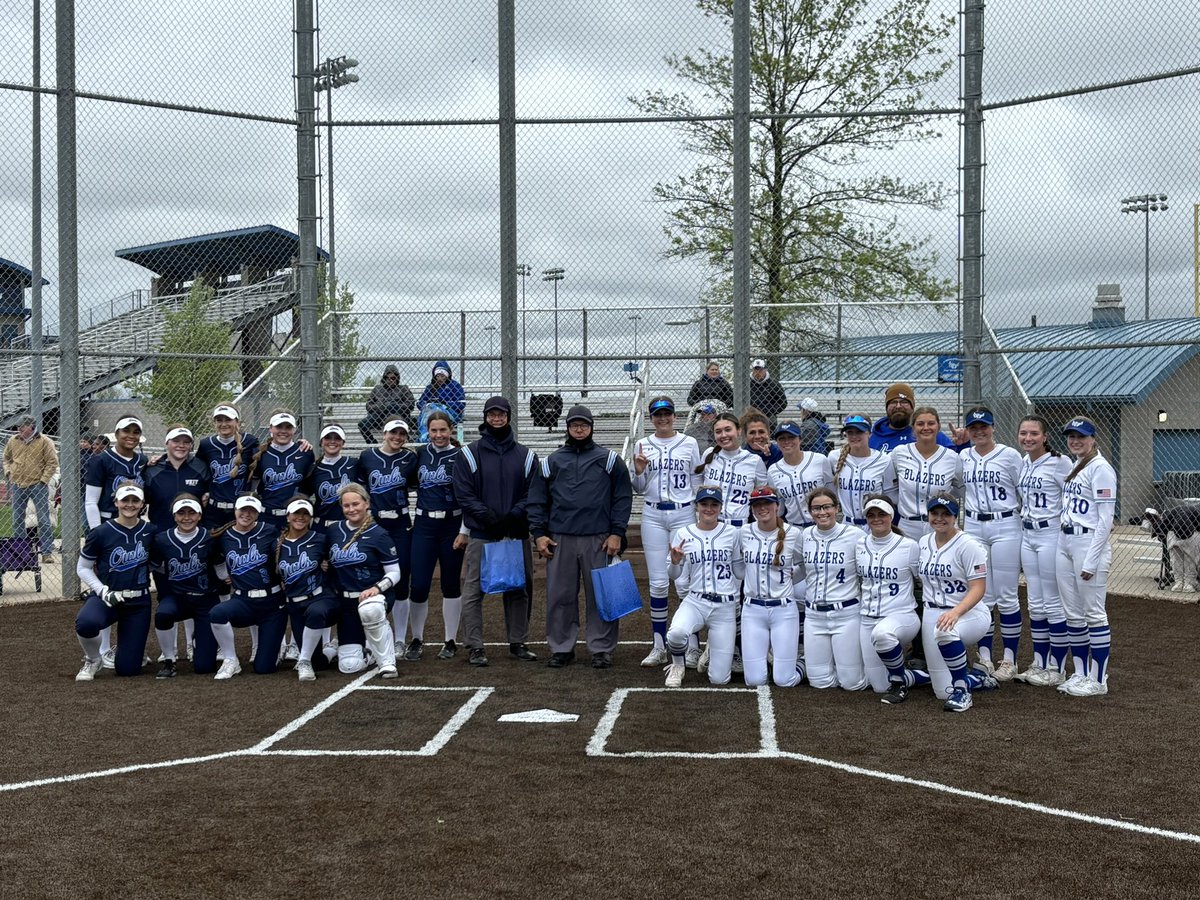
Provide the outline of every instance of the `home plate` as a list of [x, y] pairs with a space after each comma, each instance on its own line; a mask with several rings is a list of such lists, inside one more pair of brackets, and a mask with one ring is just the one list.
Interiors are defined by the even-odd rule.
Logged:
[[504, 723], [549, 724], [575, 722], [579, 719], [577, 714], [564, 713], [549, 709], [538, 709], [529, 711], [506, 714], [499, 717], [498, 722]]

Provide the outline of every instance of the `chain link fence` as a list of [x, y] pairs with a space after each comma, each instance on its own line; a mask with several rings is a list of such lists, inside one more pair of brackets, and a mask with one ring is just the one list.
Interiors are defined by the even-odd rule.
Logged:
[[[236, 402], [246, 428], [262, 432], [273, 408], [302, 413], [308, 438], [319, 422], [341, 422], [355, 451], [367, 442], [357, 426], [387, 364], [418, 397], [444, 360], [468, 396], [463, 427], [469, 438], [487, 395], [515, 392], [522, 436], [543, 452], [555, 447], [562, 424], [535, 424], [532, 411], [546, 395], [593, 406], [599, 440], [620, 447], [643, 421], [632, 413], [653, 393], [683, 401], [710, 361], [743, 393], [757, 357], [786, 391], [791, 416], [808, 397], [830, 421], [850, 413], [881, 416], [886, 385], [904, 379], [953, 426], [976, 400], [994, 409], [999, 440], [1015, 445], [1018, 421], [1032, 410], [1058, 426], [1074, 415], [1091, 415], [1119, 476], [1114, 590], [1142, 593], [1158, 587], [1161, 546], [1133, 524], [1148, 506], [1172, 507], [1200, 494], [1200, 409], [1196, 397], [1200, 302], [1194, 177], [1196, 64], [1190, 12], [1140, 2], [1055, 11], [1023, 1], [987, 11], [986, 32], [971, 36], [968, 13], [946, 0], [753, 1], [750, 6], [749, 344], [739, 338], [734, 152], [733, 0], [672, 0], [640, 5], [572, 2], [517, 8], [476, 3], [409, 11], [363, 5], [166, 5], [150, 15], [134, 2], [75, 3], [73, 39], [44, 4], [15, 0], [0, 40], [0, 126], [8, 133], [8, 164], [0, 174], [0, 425], [10, 430], [29, 413], [65, 448], [110, 431], [120, 414], [142, 414], [150, 450], [176, 421], [208, 434], [215, 403]], [[967, 278], [974, 214], [980, 213], [981, 317]], [[65, 134], [76, 144], [77, 182], [60, 185], [55, 160]], [[63, 39], [74, 48], [75, 98], [58, 95]], [[970, 53], [982, 59], [982, 104], [968, 100]], [[982, 119], [979, 159], [963, 132], [974, 114]], [[976, 163], [983, 178], [978, 210], [965, 174]], [[504, 96], [516, 98], [509, 140]], [[76, 242], [58, 228], [77, 214]], [[78, 367], [78, 386], [59, 378]]]

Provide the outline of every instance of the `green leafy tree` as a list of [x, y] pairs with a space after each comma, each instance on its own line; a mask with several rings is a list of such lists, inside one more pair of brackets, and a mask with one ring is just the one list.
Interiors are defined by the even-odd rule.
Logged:
[[[894, 216], [897, 206], [938, 208], [944, 200], [939, 185], [909, 182], [865, 164], [883, 150], [936, 136], [928, 118], [919, 114], [925, 90], [953, 64], [946, 44], [955, 20], [929, 12], [930, 0], [752, 0], [751, 77], [751, 125], [751, 208], [752, 304], [804, 304], [799, 312], [760, 306], [753, 319], [755, 346], [769, 353], [810, 350], [826, 343], [832, 303], [921, 298], [939, 302], [952, 294], [952, 283], [934, 274], [937, 260], [924, 239], [906, 236]], [[654, 187], [655, 200], [669, 206], [667, 256], [704, 258], [715, 271], [705, 302], [726, 301], [730, 298], [733, 231], [732, 124], [727, 121], [684, 121], [677, 124], [687, 149], [702, 158], [695, 171]], [[701, 50], [693, 55], [669, 56], [666, 63], [695, 93], [654, 91], [630, 99], [645, 114], [692, 117], [714, 112], [732, 115], [732, 55]], [[701, 12], [732, 25], [733, 0], [696, 0]], [[797, 113], [825, 118], [783, 118]]]
[[143, 397], [144, 406], [168, 423], [183, 422], [194, 431], [207, 429], [213, 407], [232, 398], [231, 384], [238, 376], [237, 360], [204, 358], [213, 355], [231, 353], [231, 332], [228, 323], [210, 318], [210, 306], [216, 292], [198, 278], [193, 284], [187, 299], [177, 311], [166, 314], [162, 353], [187, 354], [193, 358], [165, 358], [158, 361], [150, 377], [137, 386], [149, 395]]

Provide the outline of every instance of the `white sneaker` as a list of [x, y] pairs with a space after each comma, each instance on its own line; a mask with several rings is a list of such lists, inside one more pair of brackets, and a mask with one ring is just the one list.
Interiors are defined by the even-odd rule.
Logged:
[[338, 643], [336, 637], [327, 644], [323, 646], [322, 651], [330, 663], [334, 662], [337, 658]]
[[977, 660], [975, 667], [986, 672], [986, 673], [993, 676], [997, 668], [991, 659], [980, 656]]
[[299, 682], [311, 682], [316, 680], [315, 672], [311, 661], [303, 660], [298, 660], [296, 664], [295, 670], [298, 676]]
[[698, 664], [701, 657], [701, 652], [699, 647], [689, 647], [685, 654], [685, 668], [694, 670], [697, 669]]
[[236, 657], [223, 660], [218, 671], [214, 676], [215, 680], [227, 680], [240, 673], [241, 669], [239, 661]]
[[641, 667], [652, 668], [658, 668], [670, 663], [670, 655], [665, 647], [655, 646], [644, 659], [640, 663]]
[[[1048, 669], [1045, 670], [1044, 683], [1047, 686], [1056, 686], [1060, 685], [1066, 681], [1066, 677], [1064, 673], [1056, 669]], [[1044, 682], [1039, 681], [1039, 685]]]
[[386, 664], [379, 667], [379, 676], [384, 679], [393, 679], [398, 677], [398, 672], [395, 664]]
[[1072, 684], [1070, 682], [1063, 686], [1064, 692], [1072, 696], [1081, 697], [1098, 696], [1107, 694], [1107, 688], [1106, 684], [1102, 684], [1089, 677], [1083, 677]]
[[1057, 686], [1057, 691], [1065, 693], [1071, 693], [1074, 689], [1075, 682], [1083, 680], [1087, 677], [1079, 673], [1075, 673]]
[[166, 661], [166, 657], [164, 653], [160, 652], [156, 662], [161, 663]]
[[93, 681], [95, 676], [102, 669], [102, 661], [99, 659], [91, 660], [85, 657], [81, 667], [75, 678], [76, 682], [88, 682]]
[[1004, 660], [999, 665], [994, 667], [993, 677], [998, 681], [1003, 682], [1012, 681], [1018, 673], [1016, 665], [1012, 661]]
[[186, 649], [186, 655], [188, 662], [193, 661], [195, 648], [195, 644], [194, 640], [188, 643]]
[[299, 648], [294, 641], [290, 641], [287, 646], [284, 655], [285, 660], [296, 661], [299, 659]]
[[669, 688], [678, 688], [682, 685], [686, 670], [686, 666], [675, 663], [673, 663], [667, 667], [667, 674], [665, 680], [665, 686]]
[[696, 671], [701, 674], [703, 674], [707, 671], [709, 663], [709, 646], [706, 644], [703, 651], [699, 657], [696, 664]]
[[1031, 666], [1025, 670], [1018, 672], [1014, 675], [1013, 680], [1023, 683], [1029, 683], [1029, 676], [1045, 671], [1042, 667], [1036, 666]]
[[102, 667], [106, 669], [115, 669], [115, 662], [116, 648], [114, 644], [109, 651], [103, 654], [101, 658], [102, 662]]

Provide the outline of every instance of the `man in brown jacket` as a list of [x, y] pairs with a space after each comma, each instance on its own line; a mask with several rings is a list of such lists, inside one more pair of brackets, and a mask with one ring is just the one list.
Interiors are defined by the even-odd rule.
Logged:
[[58, 457], [51, 440], [36, 431], [34, 418], [27, 416], [19, 424], [17, 434], [7, 442], [4, 452], [4, 473], [9, 485], [9, 492], [14, 528], [23, 527], [25, 511], [29, 500], [33, 501], [37, 518], [40, 546], [44, 563], [53, 562], [52, 552], [54, 535], [49, 509], [49, 483], [58, 470]]

